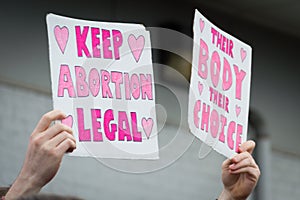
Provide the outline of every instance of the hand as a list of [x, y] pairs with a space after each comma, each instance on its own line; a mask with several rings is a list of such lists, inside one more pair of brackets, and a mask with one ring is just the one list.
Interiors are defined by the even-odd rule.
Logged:
[[55, 176], [58, 170], [64, 154], [68, 151], [73, 151], [76, 147], [76, 141], [72, 134], [72, 129], [69, 127], [60, 123], [50, 126], [54, 120], [60, 120], [66, 117], [61, 111], [55, 110], [45, 114], [40, 120], [36, 127], [32, 133], [30, 139], [28, 148], [23, 166], [19, 175], [6, 195], [6, 200], [12, 199], [16, 199], [23, 195], [28, 195], [36, 193]]
[[222, 180], [224, 185], [224, 189], [219, 198], [219, 200], [245, 200], [249, 196], [256, 185], [260, 175], [260, 171], [258, 166], [253, 158], [251, 154], [254, 150], [255, 144], [253, 141], [247, 141], [241, 145], [239, 149], [240, 153], [236, 155], [232, 158], [224, 161], [222, 167]]

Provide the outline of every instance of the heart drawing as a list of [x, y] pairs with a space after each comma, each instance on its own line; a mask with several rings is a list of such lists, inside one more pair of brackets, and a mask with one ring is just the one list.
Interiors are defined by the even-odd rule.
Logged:
[[70, 115], [68, 116], [64, 119], [61, 120], [62, 124], [64, 124], [72, 128], [73, 124], [73, 117]]
[[204, 20], [200, 19], [199, 23], [200, 21], [200, 30], [202, 34], [205, 24]]
[[64, 26], [61, 29], [60, 26], [56, 25], [54, 29], [55, 38], [60, 49], [63, 54], [64, 54], [65, 50], [69, 37], [69, 32], [68, 28]]
[[240, 52], [242, 61], [243, 63], [245, 59], [247, 55], [246, 49], [245, 51], [243, 48], [242, 49], [241, 47]]
[[146, 135], [147, 139], [149, 139], [152, 131], [153, 125], [153, 119], [151, 118], [146, 119], [145, 117], [143, 118], [142, 119], [142, 126]]
[[241, 107], [236, 105], [236, 116], [238, 117], [239, 116], [241, 111]]
[[199, 82], [198, 83], [198, 87], [199, 93], [201, 96], [203, 89], [203, 84]]
[[145, 39], [143, 35], [138, 36], [138, 38], [136, 38], [132, 33], [128, 38], [128, 43], [132, 54], [136, 62], [138, 62], [140, 58], [144, 48], [145, 43]]

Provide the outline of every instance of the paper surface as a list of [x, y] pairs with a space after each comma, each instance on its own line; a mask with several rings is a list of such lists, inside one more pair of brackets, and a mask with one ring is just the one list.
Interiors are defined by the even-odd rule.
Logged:
[[53, 103], [54, 109], [60, 109], [69, 116], [61, 122], [72, 127], [77, 141], [77, 149], [70, 155], [79, 156], [87, 156], [103, 158], [148, 159], [159, 159], [158, 149], [154, 83], [152, 63], [150, 37], [149, 32], [145, 30], [144, 26], [135, 24], [99, 22], [80, 20], [49, 14], [47, 20], [50, 60]]
[[201, 13], [196, 10], [194, 21], [194, 44], [193, 51], [192, 72], [190, 84], [189, 105], [189, 126], [191, 131], [194, 135], [220, 153], [228, 157], [233, 156], [238, 150], [239, 145], [247, 140], [247, 132], [250, 92], [252, 50], [250, 46], [223, 31], [207, 20]]

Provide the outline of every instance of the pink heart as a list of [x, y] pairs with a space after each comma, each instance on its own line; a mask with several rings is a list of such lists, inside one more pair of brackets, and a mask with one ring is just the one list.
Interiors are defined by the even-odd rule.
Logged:
[[147, 137], [149, 140], [152, 131], [153, 125], [153, 119], [151, 118], [146, 119], [145, 117], [143, 118], [142, 119], [142, 126]]
[[145, 39], [143, 35], [138, 36], [138, 38], [136, 38], [132, 33], [128, 38], [128, 42], [131, 52], [133, 55], [136, 62], [138, 62], [142, 53], [142, 52], [144, 48], [145, 43]]
[[201, 96], [203, 89], [203, 83], [202, 85], [199, 81], [198, 83], [198, 87], [199, 93]]
[[69, 32], [68, 28], [64, 26], [65, 27], [60, 28], [57, 24], [57, 26], [55, 26], [54, 30], [55, 38], [60, 49], [63, 54], [64, 54], [64, 53], [69, 36]]
[[72, 128], [73, 124], [73, 117], [70, 115], [68, 116], [64, 119], [61, 120], [62, 124], [64, 124]]
[[242, 62], [244, 61], [247, 55], [246, 49], [245, 51], [242, 47], [240, 50], [240, 51]]
[[236, 105], [236, 112], [237, 118], [239, 116], [241, 111], [241, 107], [240, 107]]
[[202, 34], [205, 24], [204, 20], [200, 19], [200, 30]]

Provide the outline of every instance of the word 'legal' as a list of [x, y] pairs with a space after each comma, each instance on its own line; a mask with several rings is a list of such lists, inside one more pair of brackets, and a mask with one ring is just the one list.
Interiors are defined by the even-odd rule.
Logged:
[[[138, 129], [137, 122], [137, 116], [136, 112], [130, 112], [130, 119], [125, 111], [119, 111], [117, 115], [118, 120], [115, 121], [116, 116], [113, 110], [111, 109], [106, 110], [102, 115], [101, 113], [101, 109], [91, 109], [91, 119], [92, 135], [91, 132], [91, 128], [86, 128], [84, 122], [86, 121], [85, 119], [84, 112], [83, 108], [77, 108], [78, 127], [79, 141], [92, 141], [99, 142], [103, 141], [104, 139], [103, 135], [105, 135], [105, 138], [110, 141], [125, 141], [142, 142], [142, 138], [141, 133]], [[98, 121], [102, 118], [102, 123]]]

